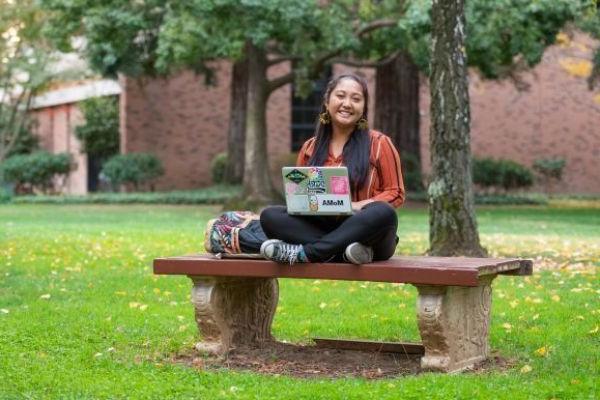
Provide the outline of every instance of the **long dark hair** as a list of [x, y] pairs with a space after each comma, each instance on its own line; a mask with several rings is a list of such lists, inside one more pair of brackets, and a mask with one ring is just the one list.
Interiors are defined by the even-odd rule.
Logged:
[[[342, 155], [345, 164], [348, 169], [351, 187], [353, 192], [357, 192], [362, 187], [366, 181], [369, 167], [370, 147], [370, 141], [368, 129], [360, 129], [356, 126], [349, 139], [344, 146]], [[315, 132], [316, 139], [313, 153], [308, 162], [309, 166], [322, 166], [325, 162], [328, 156], [330, 142], [332, 134], [332, 123], [323, 124], [318, 120]], [[368, 119], [368, 102], [369, 98], [366, 80], [354, 74], [346, 74], [335, 77], [328, 82], [324, 95], [320, 113], [327, 112], [326, 105], [332, 92], [342, 79], [351, 79], [357, 82], [362, 88], [364, 100], [364, 108], [362, 118]]]

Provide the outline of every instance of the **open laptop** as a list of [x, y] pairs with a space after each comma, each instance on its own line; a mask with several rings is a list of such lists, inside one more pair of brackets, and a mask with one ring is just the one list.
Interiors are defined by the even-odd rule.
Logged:
[[282, 173], [288, 214], [295, 215], [351, 215], [352, 213], [349, 178], [347, 167], [282, 167]]

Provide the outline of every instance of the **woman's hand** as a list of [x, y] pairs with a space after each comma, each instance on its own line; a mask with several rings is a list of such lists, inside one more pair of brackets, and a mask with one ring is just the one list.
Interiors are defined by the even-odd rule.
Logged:
[[365, 200], [354, 202], [351, 203], [352, 209], [354, 212], [359, 211], [366, 205], [374, 201], [370, 199], [367, 199]]

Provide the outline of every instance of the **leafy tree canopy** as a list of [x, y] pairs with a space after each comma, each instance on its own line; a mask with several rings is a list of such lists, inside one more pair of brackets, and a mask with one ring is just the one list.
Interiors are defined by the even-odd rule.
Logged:
[[118, 101], [116, 97], [95, 97], [83, 101], [80, 105], [85, 119], [85, 123], [76, 127], [75, 134], [82, 142], [84, 152], [94, 156], [105, 157], [118, 153], [119, 149], [119, 124]]
[[[591, 4], [586, 8], [585, 8], [582, 16], [578, 21], [577, 26], [581, 29], [589, 34], [596, 39], [600, 40], [600, 2], [596, 0], [589, 1], [596, 4]], [[597, 85], [600, 86], [600, 45], [596, 48], [593, 60], [593, 67], [590, 75], [588, 81], [590, 89], [594, 89]]]
[[33, 0], [12, 1], [0, 0], [0, 162], [15, 152], [17, 147], [28, 140], [22, 136], [27, 134], [30, 123], [27, 117], [27, 112], [34, 95], [51, 82], [52, 72], [47, 68], [52, 56], [51, 49], [40, 29], [47, 16], [38, 8]]
[[[522, 69], [534, 66], [540, 62], [546, 47], [554, 43], [557, 34], [569, 21], [573, 21], [590, 11], [590, 7], [595, 7], [595, 0], [470, 0], [465, 3], [466, 25], [466, 49], [469, 65], [477, 67], [486, 78], [501, 78], [509, 76]], [[407, 51], [422, 71], [429, 71], [431, 21], [430, 23], [431, 0], [412, 0], [406, 3], [397, 30], [385, 30], [374, 32], [370, 40], [365, 40], [362, 47], [358, 51], [361, 57], [378, 58], [390, 53], [394, 48]]]
[[82, 49], [92, 68], [107, 76], [115, 76], [120, 72], [131, 76], [155, 73], [154, 65], [156, 60], [155, 49], [159, 40], [160, 30], [170, 2], [163, 0], [130, 1], [126, 0], [41, 0], [41, 5], [52, 15], [52, 22], [44, 27], [45, 34], [52, 39], [62, 51], [73, 51], [73, 38], [80, 36], [86, 39]]

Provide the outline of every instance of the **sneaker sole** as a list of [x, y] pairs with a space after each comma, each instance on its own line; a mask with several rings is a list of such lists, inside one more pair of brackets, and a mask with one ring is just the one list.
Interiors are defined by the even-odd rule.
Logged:
[[[372, 262], [372, 252], [371, 252], [364, 247], [360, 245], [360, 252], [357, 257], [354, 257], [350, 251], [345, 251], [345, 255], [348, 261], [349, 261], [353, 264], [358, 265], [366, 264]], [[359, 246], [355, 246], [353, 247], [357, 247]]]

